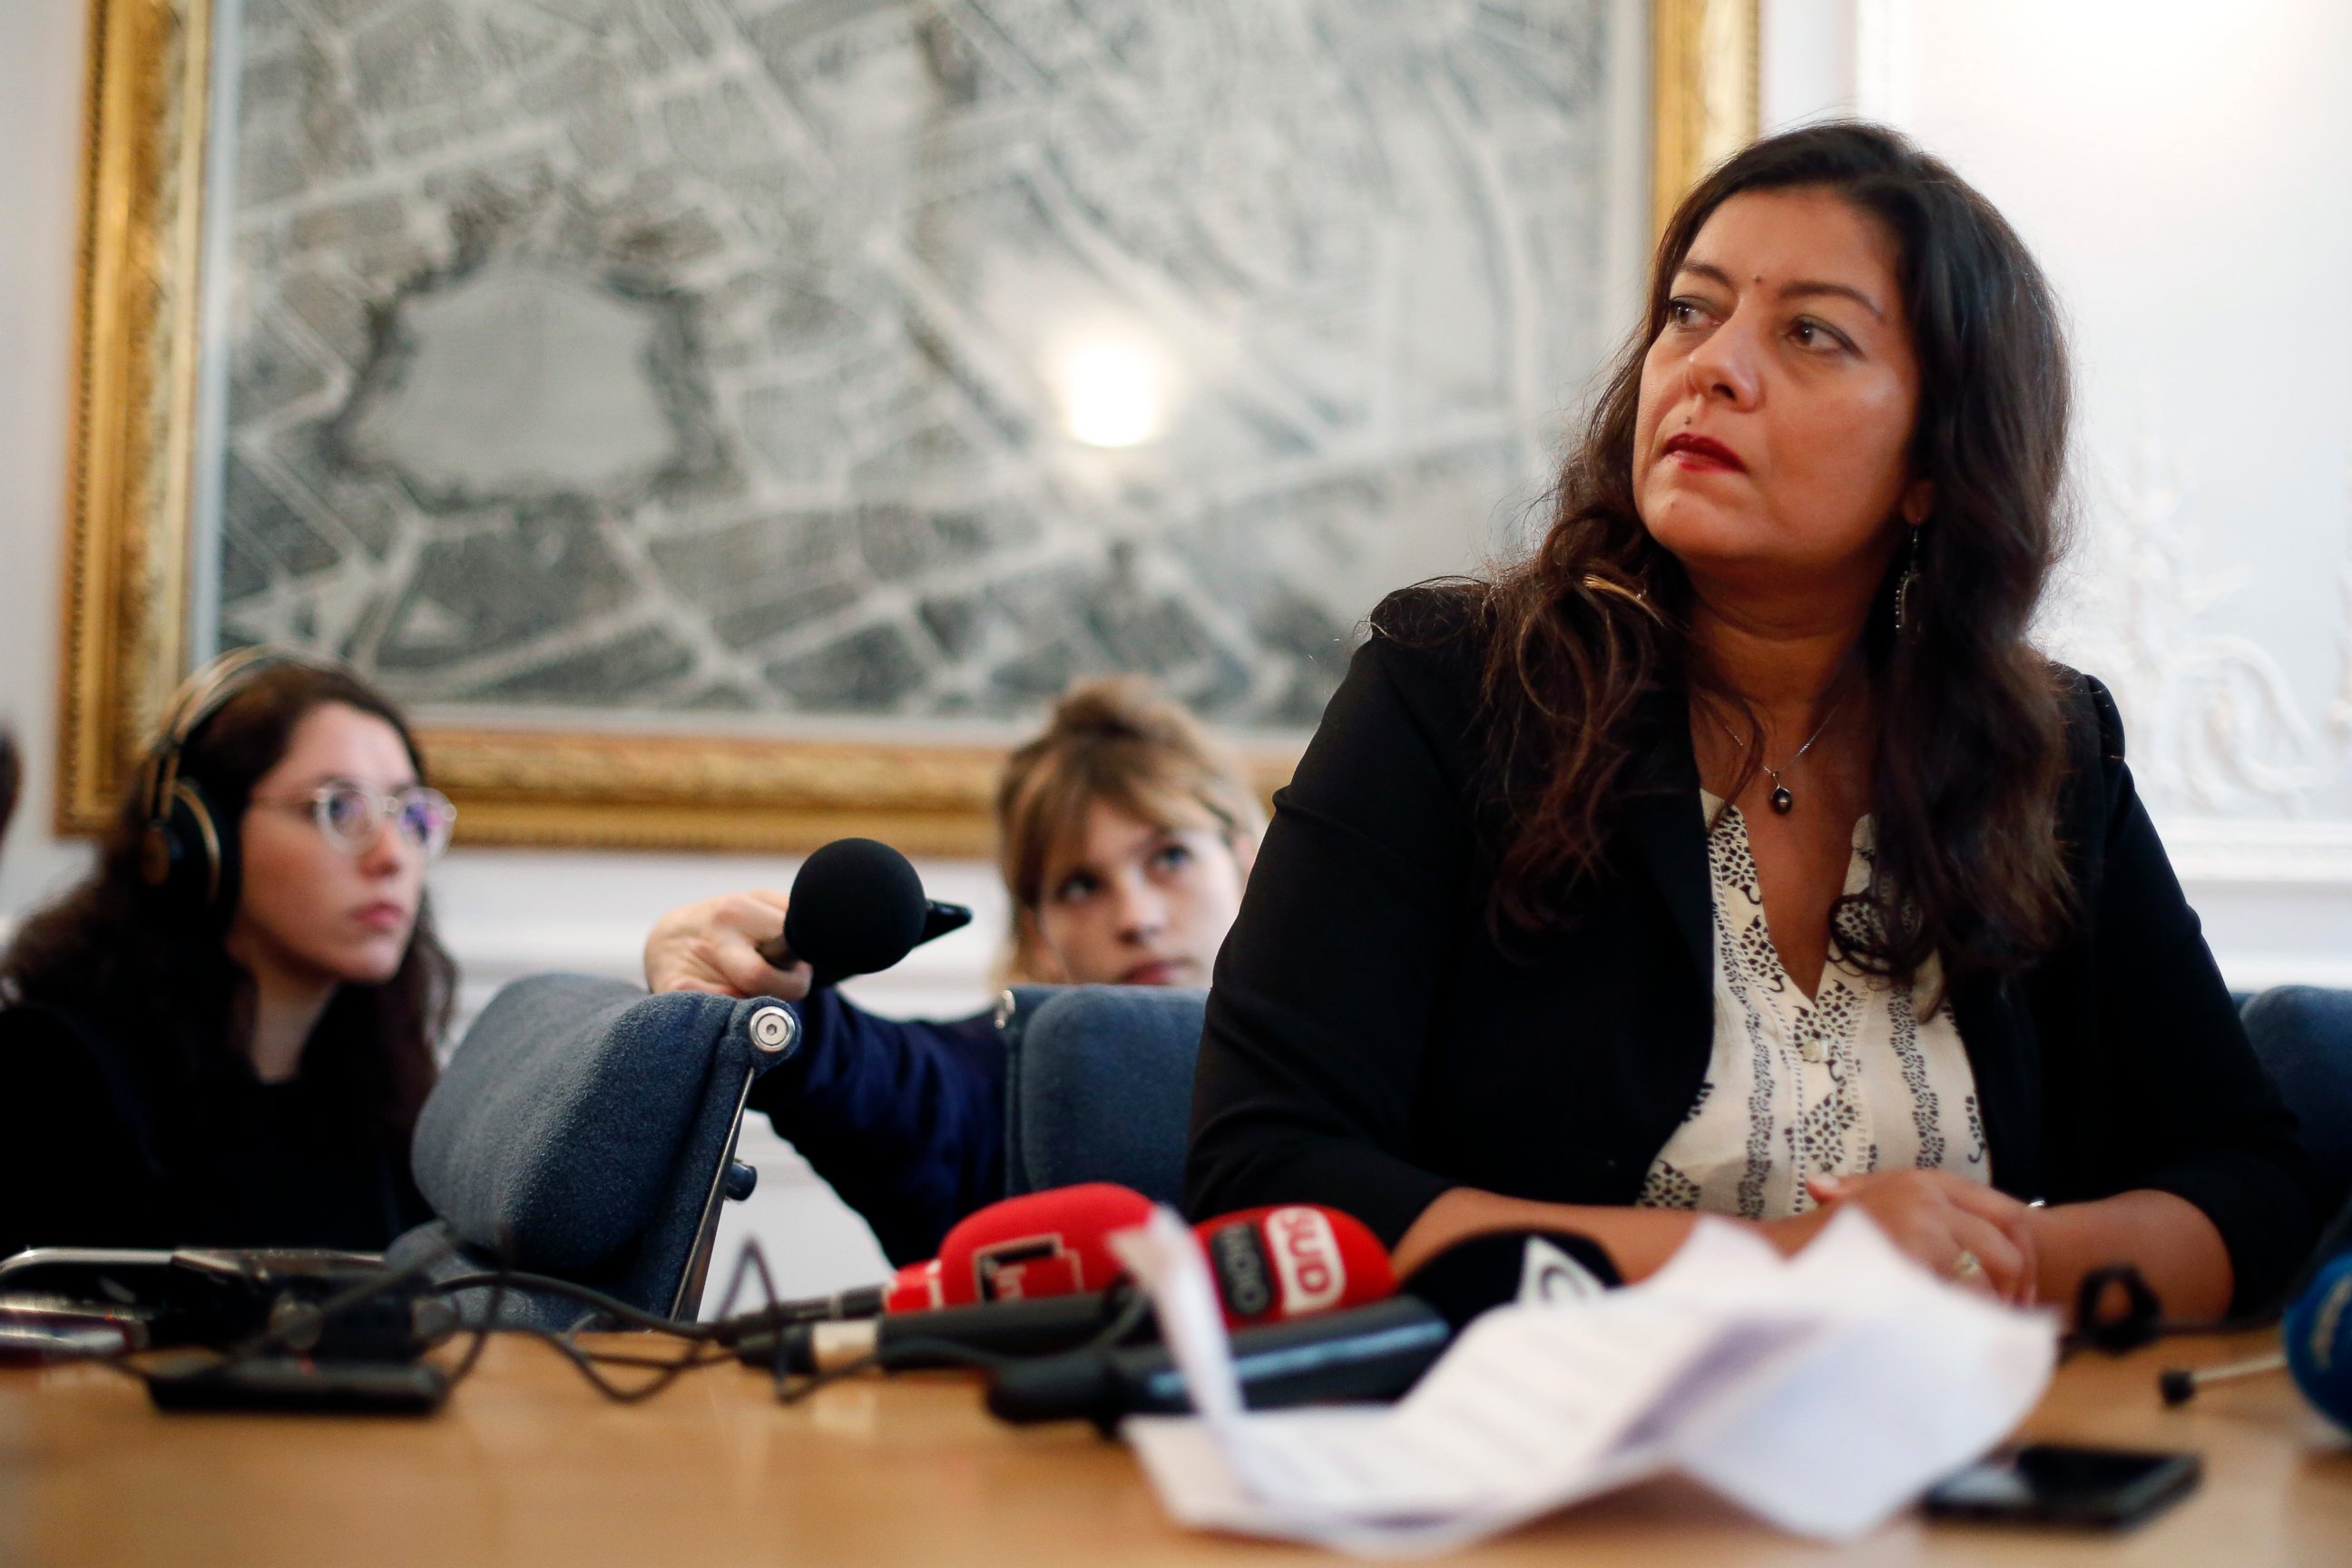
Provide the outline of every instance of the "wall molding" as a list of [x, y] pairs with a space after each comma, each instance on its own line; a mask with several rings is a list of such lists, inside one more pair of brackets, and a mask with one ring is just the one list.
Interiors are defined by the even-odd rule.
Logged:
[[2352, 895], [2352, 822], [2272, 823], [2158, 816], [2158, 826], [2176, 871], [2185, 884], [2254, 888], [2336, 889]]

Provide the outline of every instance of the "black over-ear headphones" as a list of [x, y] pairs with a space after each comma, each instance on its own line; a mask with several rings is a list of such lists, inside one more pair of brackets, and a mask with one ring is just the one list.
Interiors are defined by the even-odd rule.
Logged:
[[196, 780], [180, 776], [181, 752], [204, 724], [267, 670], [288, 666], [327, 668], [317, 661], [289, 652], [251, 646], [224, 654], [193, 674], [174, 696], [141, 772], [141, 797], [147, 820], [139, 852], [142, 879], [176, 910], [194, 916], [223, 917], [234, 910], [238, 894], [241, 863], [236, 818], [217, 809]]

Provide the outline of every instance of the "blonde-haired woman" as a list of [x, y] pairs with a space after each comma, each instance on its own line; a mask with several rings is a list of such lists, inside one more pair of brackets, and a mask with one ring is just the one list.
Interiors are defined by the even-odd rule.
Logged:
[[1234, 917], [1264, 823], [1263, 811], [1242, 773], [1187, 710], [1160, 698], [1139, 677], [1081, 682], [1064, 694], [1045, 731], [1010, 756], [998, 790], [999, 865], [1013, 910], [1007, 972], [1014, 979], [1055, 983], [1206, 985], [1215, 953]]
[[[1065, 692], [1043, 732], [1008, 756], [996, 795], [1000, 865], [1013, 912], [1004, 971], [1012, 981], [1202, 986], [1237, 910], [1265, 816], [1241, 769], [1190, 713], [1136, 676], [1081, 681]], [[830, 990], [811, 993], [806, 967], [775, 971], [756, 952], [782, 928], [785, 895], [757, 889], [702, 900], [663, 915], [646, 943], [645, 970], [649, 988], [779, 997], [796, 1004], [806, 1033], [802, 1049], [756, 1084], [750, 1101], [870, 1226], [893, 1263], [929, 1258], [955, 1220], [1003, 1195], [1005, 1050], [991, 1015], [949, 1022], [891, 1020], [866, 1013]]]

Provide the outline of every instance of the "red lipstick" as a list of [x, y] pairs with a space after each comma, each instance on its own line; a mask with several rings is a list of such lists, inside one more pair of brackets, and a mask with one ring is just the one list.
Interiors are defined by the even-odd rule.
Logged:
[[1664, 456], [1681, 458], [1686, 467], [1700, 468], [1717, 468], [1734, 472], [1745, 472], [1748, 465], [1727, 446], [1712, 437], [1684, 432], [1670, 437], [1664, 446]]

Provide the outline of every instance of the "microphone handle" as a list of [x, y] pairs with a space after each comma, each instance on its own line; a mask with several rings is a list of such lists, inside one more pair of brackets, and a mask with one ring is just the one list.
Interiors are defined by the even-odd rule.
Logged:
[[2288, 1370], [2287, 1357], [2284, 1352], [2210, 1368], [2199, 1369], [2167, 1368], [2159, 1372], [2158, 1389], [2166, 1406], [2176, 1406], [2188, 1402], [2205, 1384], [2238, 1380], [2244, 1377]]
[[[878, 1370], [894, 1371], [970, 1366], [973, 1356], [1037, 1356], [1073, 1351], [1117, 1326], [1136, 1299], [1129, 1288], [1019, 1301], [1006, 1301], [895, 1314], [859, 1321], [799, 1322], [736, 1341], [738, 1358], [755, 1366], [774, 1366], [780, 1351], [784, 1371], [798, 1373], [830, 1372], [870, 1357]], [[1149, 1313], [1137, 1313], [1129, 1337], [1150, 1335], [1153, 1322]]]
[[785, 932], [780, 931], [776, 936], [754, 945], [755, 953], [772, 969], [785, 973], [796, 965], [806, 964], [812, 969], [809, 987], [812, 992], [834, 987], [843, 980], [854, 977], [853, 973], [828, 972], [794, 952]]
[[[1398, 1297], [1369, 1306], [1234, 1332], [1231, 1339], [1234, 1369], [1246, 1407], [1263, 1409], [1338, 1400], [1391, 1401], [1409, 1390], [1448, 1345], [1454, 1331], [1443, 1315], [1413, 1297]], [[1085, 1417], [1108, 1434], [1128, 1415], [1190, 1413], [1192, 1407], [1180, 1374], [1165, 1347], [1148, 1346], [1112, 1350], [1082, 1350], [1006, 1368], [992, 1375], [985, 1404], [992, 1415], [1015, 1425]]]
[[730, 1344], [741, 1343], [747, 1337], [770, 1335], [781, 1326], [876, 1319], [884, 1312], [885, 1288], [877, 1286], [846, 1289], [828, 1296], [778, 1302], [770, 1307], [740, 1313], [709, 1326], [715, 1342]]
[[[970, 907], [935, 900], [927, 900], [924, 925], [914, 945], [919, 946], [970, 924], [973, 917]], [[780, 930], [777, 935], [755, 945], [755, 952], [763, 962], [778, 971], [785, 971], [804, 961], [795, 954], [785, 933]]]

